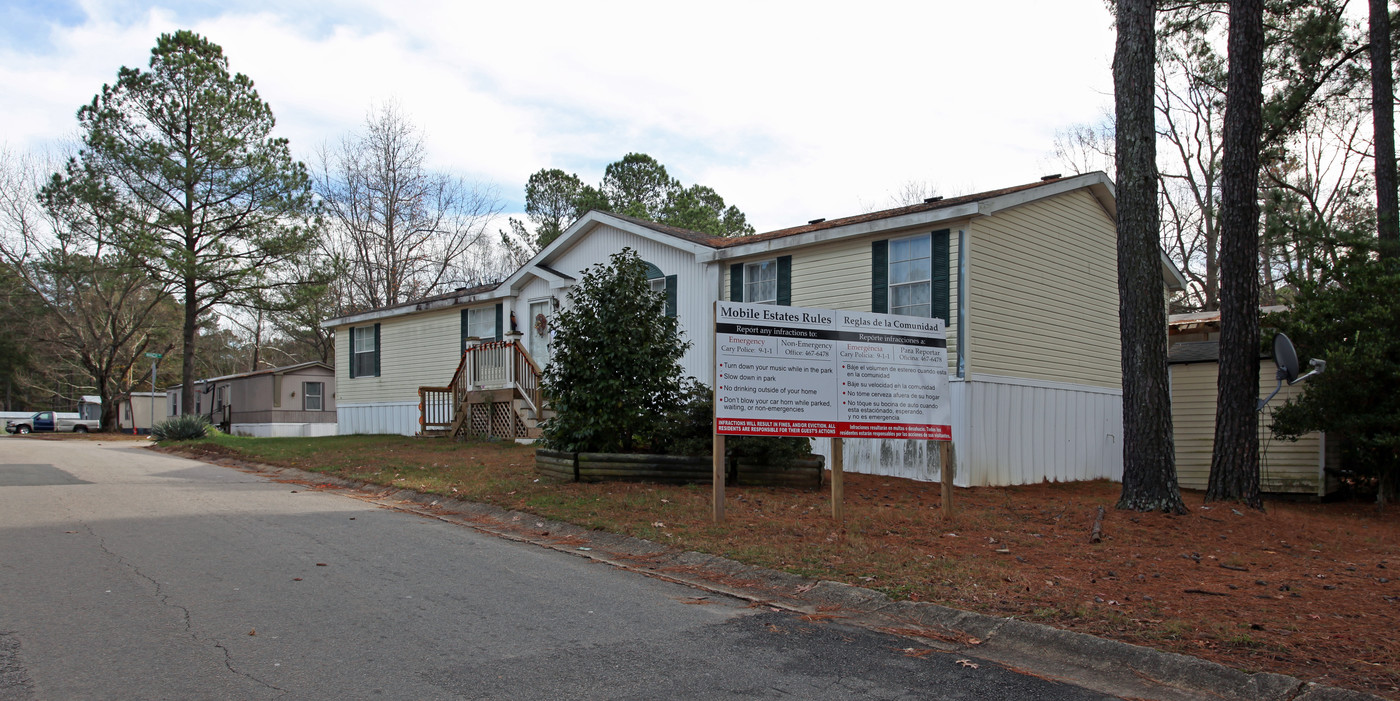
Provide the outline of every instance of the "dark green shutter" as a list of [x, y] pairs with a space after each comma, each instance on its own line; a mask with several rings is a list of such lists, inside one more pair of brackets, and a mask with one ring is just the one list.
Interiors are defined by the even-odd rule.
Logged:
[[871, 298], [872, 302], [871, 311], [878, 313], [888, 313], [888, 240], [880, 240], [872, 242], [871, 261]]
[[375, 323], [374, 328], [375, 349], [374, 353], [373, 372], [372, 376], [379, 377], [381, 372], [381, 362], [380, 362], [382, 350], [380, 336], [380, 323]]
[[791, 278], [792, 256], [780, 256], [776, 259], [777, 265], [777, 285], [776, 304], [782, 306], [791, 306]]
[[670, 275], [665, 277], [665, 316], [673, 318], [677, 316], [677, 275]]
[[468, 337], [469, 337], [469, 310], [464, 308], [460, 314], [460, 333], [461, 341], [459, 351], [465, 351]]
[[931, 315], [944, 321], [946, 327], [949, 322], [951, 292], [950, 291], [950, 230], [942, 230], [931, 233]]
[[730, 302], [741, 302], [745, 301], [743, 295], [743, 273], [744, 267], [742, 263], [737, 263], [730, 266]]
[[346, 346], [348, 353], [348, 359], [349, 377], [353, 380], [356, 376], [355, 359], [353, 346], [354, 332], [354, 327], [348, 327], [347, 332]]
[[503, 303], [497, 303], [495, 306], [495, 331], [494, 340], [499, 342], [503, 340], [503, 318], [504, 314], [503, 307]]

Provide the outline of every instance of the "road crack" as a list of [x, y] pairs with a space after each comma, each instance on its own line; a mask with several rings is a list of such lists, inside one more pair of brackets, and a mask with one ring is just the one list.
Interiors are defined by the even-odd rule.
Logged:
[[86, 522], [79, 520], [79, 524], [94, 540], [101, 551], [114, 561], [142, 580], [149, 582], [154, 591], [156, 600], [160, 605], [180, 612], [185, 633], [193, 640], [200, 643], [208, 643], [221, 652], [225, 667], [233, 674], [285, 695], [288, 691], [254, 675], [240, 670], [235, 666], [232, 653], [218, 638], [207, 638], [199, 634], [194, 627], [192, 614], [189, 608], [173, 601], [161, 582], [141, 571], [139, 567], [108, 547], [104, 538], [100, 535]]

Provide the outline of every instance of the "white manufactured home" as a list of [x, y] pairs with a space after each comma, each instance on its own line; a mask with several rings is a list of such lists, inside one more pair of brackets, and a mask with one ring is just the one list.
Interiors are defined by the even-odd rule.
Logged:
[[[952, 198], [935, 198], [913, 205], [743, 237], [721, 238], [608, 213], [589, 212], [505, 282], [329, 320], [338, 338], [336, 372], [340, 432], [413, 434], [445, 425], [467, 388], [496, 386], [468, 379], [489, 353], [522, 355], [510, 372], [513, 383], [549, 361], [549, 323], [582, 271], [628, 246], [647, 262], [654, 290], [666, 293], [668, 306], [693, 344], [682, 362], [688, 373], [712, 383], [712, 310], [715, 299], [939, 317], [947, 321], [957, 485], [998, 485], [1120, 477], [1122, 468], [1120, 363], [1114, 194], [1112, 182], [1100, 172]], [[927, 480], [939, 479], [936, 455], [923, 441], [845, 440], [846, 470]], [[1163, 292], [1184, 287], [1184, 279], [1163, 257]], [[515, 392], [516, 408], [534, 415], [543, 407]], [[445, 411], [432, 397], [449, 395], [452, 387]], [[816, 441], [817, 452], [830, 451], [829, 441]]]

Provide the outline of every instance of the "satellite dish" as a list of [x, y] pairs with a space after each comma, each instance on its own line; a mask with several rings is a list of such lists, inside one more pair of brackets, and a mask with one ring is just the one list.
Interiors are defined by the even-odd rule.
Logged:
[[1284, 333], [1279, 333], [1274, 336], [1273, 351], [1273, 358], [1278, 368], [1278, 379], [1287, 380], [1291, 385], [1297, 380], [1300, 368], [1295, 348], [1290, 339]]

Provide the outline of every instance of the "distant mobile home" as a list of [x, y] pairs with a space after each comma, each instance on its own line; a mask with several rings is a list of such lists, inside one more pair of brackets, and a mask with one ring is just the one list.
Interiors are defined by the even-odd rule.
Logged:
[[[1121, 477], [1122, 464], [1120, 370], [1114, 188], [1103, 173], [1062, 178], [1055, 176], [1018, 186], [837, 219], [817, 219], [800, 226], [745, 237], [721, 238], [611, 213], [589, 212], [504, 282], [328, 320], [337, 337], [340, 432], [416, 434], [435, 422], [419, 388], [437, 391], [450, 382], [469, 348], [509, 348], [543, 367], [549, 360], [550, 323], [583, 271], [627, 246], [647, 262], [650, 281], [693, 344], [682, 361], [687, 373], [712, 383], [712, 306], [718, 300], [892, 313], [941, 318], [947, 322], [957, 484], [967, 486]], [[936, 457], [922, 441], [845, 440], [846, 470], [938, 480]], [[1182, 275], [1162, 257], [1163, 293], [1184, 287]], [[817, 440], [815, 450], [829, 453], [829, 441]]]
[[[323, 436], [337, 434], [336, 409], [336, 381], [334, 369], [329, 364], [314, 361], [292, 365], [195, 381], [195, 406], [192, 413], [204, 415], [215, 425], [235, 435], [258, 436]], [[167, 389], [167, 403], [170, 415], [180, 414], [181, 385]]]
[[168, 404], [166, 392], [137, 392], [133, 391], [119, 403], [117, 428], [119, 432], [129, 433], [148, 434], [154, 422], [159, 422], [169, 418], [166, 414]]
[[[1169, 319], [1169, 341], [1168, 356], [1176, 464], [1180, 487], [1190, 489], [1207, 489], [1214, 443], [1219, 355], [1220, 311], [1174, 314]], [[1302, 393], [1304, 385], [1285, 385], [1259, 414], [1258, 430], [1260, 445], [1260, 488], [1263, 492], [1324, 496], [1337, 487], [1328, 472], [1340, 466], [1339, 446], [1322, 432], [1309, 433], [1294, 441], [1273, 438], [1271, 429], [1273, 412], [1290, 399]], [[1265, 398], [1277, 388], [1277, 366], [1271, 358], [1260, 359], [1259, 396]], [[1286, 311], [1284, 306], [1261, 307], [1261, 314]]]

